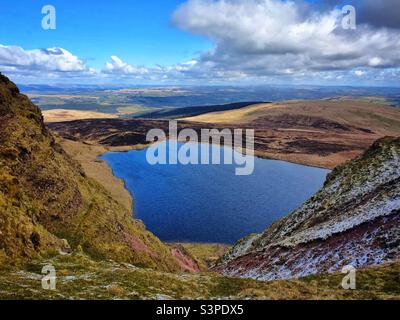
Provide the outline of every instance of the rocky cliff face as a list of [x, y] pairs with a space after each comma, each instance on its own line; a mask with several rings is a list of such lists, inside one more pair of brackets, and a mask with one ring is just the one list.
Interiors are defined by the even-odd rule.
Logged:
[[215, 269], [227, 275], [266, 280], [294, 278], [326, 272], [340, 271], [344, 265], [351, 265], [358, 268], [400, 259], [400, 138], [385, 138], [377, 141], [363, 156], [336, 169], [329, 175], [323, 188], [300, 208], [282, 220], [275, 223], [262, 234], [250, 236], [238, 242], [231, 251], [221, 259]]
[[25, 96], [21, 94], [15, 85], [0, 73], [0, 260], [5, 259], [17, 261], [42, 255], [46, 255], [61, 251], [82, 250], [94, 258], [128, 262], [140, 266], [149, 267], [161, 270], [175, 271], [185, 269], [185, 263], [176, 258], [170, 248], [148, 231], [140, 221], [133, 220], [130, 212], [114, 200], [106, 190], [94, 181], [86, 177], [81, 167], [65, 153], [45, 127], [40, 110]]

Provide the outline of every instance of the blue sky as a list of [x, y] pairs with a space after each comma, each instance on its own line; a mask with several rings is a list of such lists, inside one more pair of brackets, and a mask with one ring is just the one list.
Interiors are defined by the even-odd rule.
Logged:
[[[31, 1], [21, 0], [7, 1], [1, 0], [0, 43], [7, 45], [21, 45], [26, 49], [58, 47], [66, 48], [95, 67], [101, 68], [105, 61], [112, 55], [120, 56], [139, 65], [174, 64], [190, 59], [201, 51], [209, 49], [212, 44], [204, 37], [191, 35], [175, 28], [171, 23], [171, 16], [174, 11], [183, 1], [179, 0], [121, 1], [107, 1], [103, 0], [89, 1], [69, 1], [61, 0]], [[41, 12], [42, 7], [50, 3], [57, 9], [57, 29], [49, 31], [41, 29], [41, 21], [43, 16]]]
[[[12, 1], [0, 0], [0, 70], [19, 83], [58, 83], [179, 84], [258, 84], [262, 83], [295, 84], [325, 84], [399, 86], [400, 66], [400, 24], [399, 20], [400, 0], [351, 0], [344, 2], [340, 0], [164, 0], [74, 1], [56, 0], [36, 1], [16, 0]], [[49, 4], [56, 8], [57, 30], [45, 30], [41, 27], [42, 7]], [[357, 16], [357, 30], [344, 30], [342, 24], [344, 3], [354, 5]]]

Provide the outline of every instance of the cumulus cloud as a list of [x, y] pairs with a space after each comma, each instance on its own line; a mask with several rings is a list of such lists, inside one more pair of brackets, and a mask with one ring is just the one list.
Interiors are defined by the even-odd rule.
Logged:
[[[23, 77], [38, 75], [49, 77], [74, 77], [84, 79], [88, 77], [95, 77], [101, 80], [140, 80], [152, 82], [212, 82], [247, 81], [251, 83], [262, 82], [275, 82], [278, 78], [285, 82], [327, 81], [364, 81], [399, 82], [400, 68], [400, 0], [329, 0], [314, 2], [302, 0], [188, 0], [177, 9], [172, 16], [173, 24], [184, 31], [206, 37], [213, 43], [213, 49], [200, 53], [191, 60], [173, 65], [139, 66], [116, 55], [111, 56], [102, 69], [97, 71], [87, 66], [84, 61], [66, 49], [56, 48], [26, 50], [20, 47], [0, 45], [0, 70], [9, 74]], [[357, 30], [345, 30], [342, 26], [342, 7], [348, 4], [354, 5], [357, 10]]]
[[348, 70], [365, 67], [374, 68], [394, 68], [400, 66], [400, 33], [396, 30], [365, 24], [358, 25], [357, 30], [346, 30], [342, 28], [343, 13], [340, 7], [334, 6], [312, 11], [302, 3], [292, 1], [266, 0], [189, 0], [175, 11], [173, 18], [175, 25], [188, 32], [206, 36], [214, 42], [215, 48], [209, 52], [203, 54], [197, 66], [214, 72], [218, 75], [226, 74], [228, 76], [233, 74], [255, 76], [298, 74], [306, 72], [318, 72]]
[[70, 78], [79, 79], [93, 77], [97, 74], [96, 70], [90, 68], [80, 59], [64, 48], [53, 47], [53, 48], [26, 50], [18, 46], [8, 46], [0, 44], [0, 71], [7, 74], [14, 79], [24, 81], [30, 79], [35, 82], [35, 79], [65, 79]]
[[70, 52], [62, 48], [52, 48], [44, 49], [24, 50], [23, 48], [16, 46], [8, 46], [0, 45], [0, 65], [6, 67], [13, 67], [16, 69], [23, 69], [25, 70], [30, 69], [50, 71], [67, 72], [87, 71], [88, 69], [84, 62]]
[[149, 70], [147, 68], [134, 66], [127, 63], [123, 61], [118, 57], [114, 55], [115, 56], [111, 56], [111, 61], [106, 63], [106, 64], [103, 70], [106, 73], [114, 74], [129, 75], [144, 75], [149, 73]]
[[153, 67], [139, 67], [135, 65], [127, 63], [117, 56], [114, 55], [110, 57], [110, 61], [106, 63], [103, 69], [103, 73], [110, 76], [118, 77], [133, 78], [137, 79], [158, 81], [175, 80], [184, 78], [186, 73], [196, 66], [197, 62], [196, 60], [192, 60], [181, 63], [175, 65], [167, 66], [158, 65]]

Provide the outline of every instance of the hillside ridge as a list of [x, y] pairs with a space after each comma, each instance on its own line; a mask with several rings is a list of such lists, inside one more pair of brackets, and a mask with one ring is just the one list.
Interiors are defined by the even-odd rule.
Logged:
[[16, 262], [59, 252], [83, 251], [96, 259], [112, 259], [116, 261], [128, 262], [134, 265], [168, 271], [181, 271], [186, 269], [187, 261], [182, 261], [174, 257], [170, 247], [162, 243], [159, 239], [146, 229], [142, 222], [133, 219], [130, 211], [113, 199], [111, 195], [97, 182], [87, 177], [80, 165], [69, 156], [65, 152], [45, 126], [40, 110], [26, 96], [21, 94], [16, 85], [0, 73], [0, 258]]
[[336, 272], [346, 265], [351, 265], [357, 268], [372, 266], [400, 259], [400, 138], [387, 137], [377, 141], [360, 157], [334, 170], [328, 176], [324, 186], [318, 193], [291, 214], [269, 227], [264, 233], [252, 235], [238, 242], [218, 263], [215, 269], [226, 275], [268, 280], [295, 278], [326, 272]]

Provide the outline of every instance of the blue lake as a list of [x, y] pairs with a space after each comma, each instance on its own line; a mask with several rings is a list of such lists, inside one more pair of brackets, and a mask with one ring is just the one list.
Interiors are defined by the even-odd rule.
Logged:
[[225, 243], [230, 244], [252, 233], [259, 233], [275, 221], [290, 213], [315, 193], [324, 183], [328, 170], [304, 166], [281, 161], [254, 159], [254, 174], [247, 176], [235, 176], [236, 165], [149, 165], [146, 156], [147, 149], [138, 151], [120, 152], [110, 152], [99, 158], [107, 161], [112, 168], [115, 175], [125, 181], [127, 189], [133, 194], [135, 218], [143, 220], [147, 227], [163, 241], [199, 242], [210, 243]]

